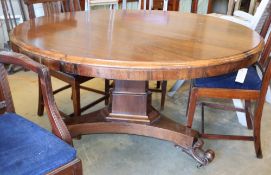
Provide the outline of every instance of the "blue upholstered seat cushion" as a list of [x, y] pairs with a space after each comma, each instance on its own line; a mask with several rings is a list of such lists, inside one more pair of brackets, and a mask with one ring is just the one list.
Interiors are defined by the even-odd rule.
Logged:
[[241, 83], [235, 82], [237, 72], [235, 72], [219, 76], [204, 78], [195, 79], [194, 84], [195, 87], [217, 88], [237, 89], [256, 90], [260, 90], [261, 86], [261, 80], [258, 75], [255, 67], [254, 66], [250, 66], [252, 67], [249, 67], [247, 73], [244, 83]]
[[58, 138], [48, 131], [29, 121], [15, 114], [11, 113], [7, 113], [0, 116], [0, 175], [35, 175], [44, 174], [49, 172], [75, 159], [76, 157], [76, 150], [65, 142]]

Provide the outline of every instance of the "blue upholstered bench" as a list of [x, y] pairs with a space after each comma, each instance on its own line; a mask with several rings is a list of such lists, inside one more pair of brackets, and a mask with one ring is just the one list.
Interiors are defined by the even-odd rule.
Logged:
[[63, 141], [48, 131], [44, 129], [22, 117], [12, 113], [7, 113], [0, 116], [0, 175], [18, 175], [16, 174], [34, 175], [45, 174], [61, 166], [70, 162], [76, 158], [76, 150], [68, 144]]

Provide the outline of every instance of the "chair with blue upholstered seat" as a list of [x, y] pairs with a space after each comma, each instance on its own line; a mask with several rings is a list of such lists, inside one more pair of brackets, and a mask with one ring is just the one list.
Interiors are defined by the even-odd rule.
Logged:
[[[76, 156], [76, 150], [71, 146], [72, 140], [70, 135], [59, 113], [54, 100], [52, 91], [51, 82], [48, 70], [45, 66], [39, 64], [33, 61], [24, 55], [11, 52], [0, 52], [0, 134], [0, 175], [12, 175], [23, 174], [27, 175], [50, 174], [65, 174], [78, 175], [82, 174], [82, 165], [80, 160]], [[41, 89], [43, 94], [45, 106], [47, 110], [50, 123], [52, 127], [52, 133], [42, 128], [36, 124], [15, 113], [14, 107], [10, 90], [8, 83], [7, 74], [3, 64], [14, 64], [38, 73], [41, 84]]]
[[258, 74], [255, 66], [250, 66], [248, 69], [246, 77], [243, 83], [236, 82], [235, 80], [237, 75], [237, 71], [235, 72], [220, 76], [219, 76], [204, 78], [195, 79], [193, 82], [195, 84], [192, 86], [196, 87], [215, 88], [220, 88], [237, 89], [260, 90], [261, 86], [261, 80]]
[[[260, 138], [260, 132], [262, 112], [265, 100], [265, 98], [269, 84], [271, 76], [271, 64], [269, 56], [271, 51], [271, 35], [269, 34], [268, 38], [263, 51], [258, 62], [254, 65], [249, 67], [243, 83], [234, 82], [238, 72], [235, 72], [224, 75], [214, 77], [195, 79], [191, 84], [188, 106], [187, 111], [187, 126], [191, 128], [192, 126], [197, 102], [199, 98], [203, 97], [212, 98], [235, 99], [240, 99], [245, 100], [245, 109], [231, 107], [219, 104], [210, 103], [202, 102], [202, 111], [205, 106], [221, 109], [228, 110], [243, 112], [246, 114], [246, 118], [248, 129], [253, 129], [253, 136], [228, 135], [208, 134], [204, 132], [204, 110], [202, 113], [202, 130], [201, 135], [203, 138], [216, 139], [222, 139], [241, 140], [254, 141], [254, 145], [257, 157], [260, 158], [262, 157], [261, 143]], [[271, 18], [271, 12], [269, 12], [269, 16], [266, 21], [262, 32], [264, 36], [270, 26]], [[254, 116], [252, 116], [252, 111], [251, 102], [256, 100], [256, 104], [254, 112]], [[262, 81], [257, 72], [256, 66], [261, 71], [263, 76]]]

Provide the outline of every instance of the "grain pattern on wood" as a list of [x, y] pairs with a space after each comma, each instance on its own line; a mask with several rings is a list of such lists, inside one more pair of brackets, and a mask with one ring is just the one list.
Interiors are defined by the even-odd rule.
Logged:
[[56, 70], [61, 70], [81, 75], [124, 80], [155, 80], [178, 79], [185, 79], [217, 75], [233, 71], [252, 64], [257, 60], [257, 56], [263, 47], [263, 42], [260, 36], [255, 32], [247, 28], [235, 23], [208, 16], [192, 14], [186, 14], [174, 12], [148, 11], [112, 11], [96, 10], [98, 11], [84, 12], [68, 13], [34, 19], [18, 26], [11, 34], [11, 41], [27, 54], [31, 54], [37, 56], [45, 61], [48, 66]]

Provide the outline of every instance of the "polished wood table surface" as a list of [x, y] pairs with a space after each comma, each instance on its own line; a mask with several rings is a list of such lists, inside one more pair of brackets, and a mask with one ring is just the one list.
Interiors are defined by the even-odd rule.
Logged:
[[203, 151], [203, 144], [197, 131], [186, 127], [167, 118], [154, 109], [151, 104], [151, 94], [148, 90], [148, 80], [190, 79], [192, 78], [213, 76], [228, 73], [250, 65], [256, 61], [263, 46], [263, 41], [258, 34], [251, 30], [238, 24], [208, 16], [192, 14], [184, 14], [176, 12], [148, 11], [114, 11], [96, 10], [98, 11], [69, 13], [46, 17], [37, 18], [24, 23], [15, 28], [11, 34], [11, 42], [22, 52], [38, 60], [52, 69], [87, 76], [98, 77], [115, 80], [115, 85], [111, 92], [110, 105], [93, 113], [78, 117], [68, 118], [65, 121], [72, 136], [76, 137], [84, 134], [97, 133], [124, 133], [142, 135], [170, 141], [174, 143], [198, 161], [199, 165], [205, 165], [214, 159], [214, 154], [211, 150]]

